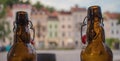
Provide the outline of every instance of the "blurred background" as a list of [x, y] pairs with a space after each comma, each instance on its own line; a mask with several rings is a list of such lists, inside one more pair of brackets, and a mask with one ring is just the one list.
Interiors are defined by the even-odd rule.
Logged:
[[[104, 27], [105, 33], [106, 43], [112, 50], [114, 54], [114, 61], [120, 61], [120, 59], [117, 57], [120, 57], [120, 5], [119, 0], [104, 0], [106, 1], [101, 0], [97, 1], [99, 0], [0, 0], [0, 61], [6, 61], [6, 55], [12, 45], [14, 40], [13, 34], [13, 23], [15, 20], [15, 13], [18, 11], [25, 11], [28, 13], [29, 17], [33, 24], [35, 29], [35, 35], [34, 46], [37, 52], [39, 53], [48, 52], [54, 53], [58, 56], [57, 61], [61, 61], [62, 58], [62, 61], [79, 61], [79, 58], [80, 52], [82, 48], [81, 35], [80, 27], [81, 27], [83, 20], [87, 14], [87, 9], [88, 7], [93, 5], [97, 5], [101, 6], [103, 16], [104, 20]], [[83, 32], [85, 32], [84, 30]]]

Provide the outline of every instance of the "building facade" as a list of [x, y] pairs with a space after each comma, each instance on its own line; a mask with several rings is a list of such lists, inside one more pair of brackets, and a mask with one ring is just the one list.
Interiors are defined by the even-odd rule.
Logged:
[[[76, 6], [71, 8], [72, 15], [74, 22], [74, 32], [75, 42], [76, 48], [81, 48], [82, 45], [81, 40], [81, 32], [80, 29], [81, 31], [81, 26], [83, 23], [84, 18], [87, 16], [87, 12], [85, 8], [82, 8], [78, 7], [78, 5], [76, 5]], [[82, 31], [84, 33], [87, 31]]]
[[74, 23], [72, 15], [73, 14], [69, 11], [62, 11], [60, 12], [59, 12], [58, 16], [60, 25], [59, 23], [59, 31], [60, 35], [59, 33], [60, 40], [60, 43], [61, 47], [74, 47]]
[[119, 22], [118, 18], [118, 14], [114, 13], [111, 13], [108, 12], [104, 13], [104, 19], [105, 17], [104, 22], [104, 26], [106, 38], [115, 38], [120, 40], [120, 27], [119, 29], [120, 25], [119, 23], [118, 25], [118, 20]]
[[110, 22], [110, 28], [111, 26], [110, 30], [110, 34], [111, 36], [109, 37], [114, 38], [115, 38], [120, 40], [120, 24], [118, 24], [118, 20], [116, 19], [112, 19], [114, 20], [109, 20]]
[[33, 23], [35, 30], [35, 45], [36, 49], [45, 48], [46, 38], [47, 34], [46, 36], [47, 32], [47, 21], [48, 15], [47, 14], [47, 10], [43, 8], [44, 9], [38, 10], [33, 7], [32, 9], [31, 16], [31, 20]]
[[59, 37], [59, 31], [58, 33], [59, 27], [59, 21], [57, 16], [49, 16], [47, 20], [47, 37], [46, 35], [47, 41], [47, 47], [50, 48], [55, 48], [59, 47], [59, 40], [60, 42]]

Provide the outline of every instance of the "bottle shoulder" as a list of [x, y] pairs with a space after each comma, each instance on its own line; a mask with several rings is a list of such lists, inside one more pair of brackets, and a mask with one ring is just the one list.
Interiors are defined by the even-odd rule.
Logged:
[[87, 55], [100, 56], [98, 55], [108, 56], [108, 55], [112, 56], [112, 52], [110, 48], [104, 43], [103, 42], [101, 43], [92, 43], [88, 45], [87, 46], [86, 48], [82, 50], [81, 54], [83, 55]]
[[20, 54], [36, 54], [35, 48], [29, 43], [26, 44], [22, 42], [16, 42], [18, 43], [14, 43], [10, 50], [10, 53], [14, 53], [22, 55]]

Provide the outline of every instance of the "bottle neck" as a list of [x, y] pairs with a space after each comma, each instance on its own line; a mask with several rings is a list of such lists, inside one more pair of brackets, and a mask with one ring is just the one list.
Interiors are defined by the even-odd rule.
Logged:
[[[87, 28], [87, 39], [88, 43], [90, 43], [94, 40], [99, 41], [103, 41], [104, 39], [103, 35], [104, 37], [104, 29], [103, 28], [101, 19], [98, 17], [93, 17], [92, 19], [88, 19]], [[97, 40], [98, 38], [102, 40]]]
[[14, 37], [15, 42], [20, 42], [29, 43], [30, 41], [30, 36], [29, 29], [27, 24], [25, 25], [23, 25], [17, 24], [17, 26], [15, 30], [14, 35], [15, 39]]

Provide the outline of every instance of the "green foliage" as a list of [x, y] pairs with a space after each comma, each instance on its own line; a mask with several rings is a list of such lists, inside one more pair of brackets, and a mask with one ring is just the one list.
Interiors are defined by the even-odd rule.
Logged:
[[0, 13], [0, 18], [4, 18], [4, 17], [6, 13], [4, 8]]
[[[10, 6], [12, 9], [12, 5], [15, 4], [31, 4], [30, 1], [31, 0], [28, 0], [24, 2], [21, 0], [0, 0], [0, 4], [3, 4], [5, 8], [8, 6]], [[56, 10], [54, 8], [49, 6], [45, 7], [42, 3], [38, 1], [39, 2], [36, 2], [33, 6], [38, 10], [39, 10], [44, 7], [49, 11], [52, 12]]]
[[2, 2], [6, 8], [6, 6], [8, 6], [12, 7], [13, 4], [16, 4], [21, 2], [18, 0], [1, 0], [4, 2]]
[[118, 18], [118, 23], [116, 24], [120, 24], [120, 18]]
[[33, 5], [37, 10], [38, 10], [44, 7], [40, 2], [37, 2], [37, 3]]
[[52, 12], [56, 10], [52, 7], [48, 6], [45, 7], [42, 3], [38, 2], [37, 3], [33, 5], [37, 10], [39, 10], [44, 7], [50, 12]]
[[10, 32], [10, 27], [8, 26], [10, 26], [8, 22], [7, 23], [5, 19], [6, 11], [6, 7], [9, 6], [10, 6], [18, 1], [19, 0], [0, 0], [0, 4], [3, 6], [1, 10], [0, 11], [1, 11], [0, 14], [0, 38], [3, 38], [5, 35], [7, 37]]
[[20, 4], [31, 4], [30, 1], [31, 0], [28, 0], [24, 2], [22, 1], [17, 2]]
[[118, 39], [112, 38], [108, 38], [110, 39], [106, 39], [106, 44], [111, 48], [113, 48], [113, 44], [117, 42], [118, 43], [120, 43], [120, 40]]
[[4, 4], [7, 0], [0, 0], [0, 4]]
[[0, 4], [3, 4], [5, 7], [8, 6], [12, 7], [13, 4], [30, 4], [30, 1], [28, 0], [25, 2], [24, 2], [21, 0], [0, 0]]
[[6, 36], [7, 38], [8, 34], [12, 31], [10, 31], [10, 27], [8, 26], [10, 26], [9, 22], [5, 21], [5, 19], [1, 19], [0, 22], [0, 38], [3, 38], [1, 37]]
[[6, 12], [6, 7], [8, 6], [12, 8], [12, 5], [20, 2], [18, 1], [20, 0], [0, 0], [0, 5], [3, 6], [1, 10], [0, 11], [1, 11], [0, 14], [0, 19], [3, 18], [1, 19], [5, 18]]
[[116, 24], [120, 24], [120, 13], [117, 18], [118, 19], [118, 23]]
[[27, 1], [23, 3], [25, 4], [31, 4], [30, 1], [31, 0], [27, 0]]
[[56, 10], [52, 7], [47, 6], [46, 9], [51, 12], [55, 11]]

